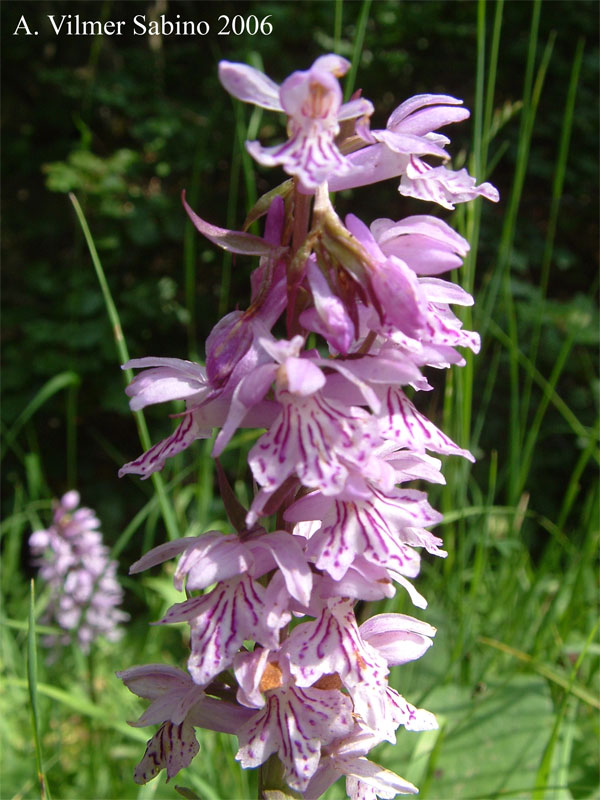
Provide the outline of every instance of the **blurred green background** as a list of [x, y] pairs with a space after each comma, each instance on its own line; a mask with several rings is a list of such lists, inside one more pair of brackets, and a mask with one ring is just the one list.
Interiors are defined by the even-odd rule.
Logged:
[[[598, 719], [590, 697], [597, 696], [598, 644], [588, 647], [576, 680], [587, 696], [568, 706], [570, 671], [583, 649], [597, 610], [598, 454], [598, 268], [598, 5], [594, 2], [334, 2], [6, 2], [2, 3], [3, 389], [3, 518], [6, 673], [24, 693], [22, 653], [30, 566], [26, 544], [31, 527], [48, 521], [49, 499], [75, 486], [100, 516], [108, 545], [120, 542], [121, 576], [145, 548], [166, 538], [155, 506], [127, 541], [118, 538], [152, 496], [152, 483], [116, 476], [118, 467], [141, 452], [101, 291], [67, 192], [74, 192], [83, 208], [119, 313], [130, 354], [203, 359], [203, 341], [222, 313], [247, 303], [250, 261], [240, 257], [231, 262], [190, 228], [179, 199], [183, 187], [198, 214], [219, 226], [240, 227], [251, 202], [285, 176], [257, 167], [253, 184], [242, 146], [249, 126], [263, 143], [280, 141], [284, 130], [277, 116], [234, 103], [217, 81], [219, 59], [253, 63], [278, 82], [333, 48], [352, 60], [359, 43], [357, 85], [376, 106], [372, 127], [383, 127], [390, 112], [405, 98], [425, 91], [453, 94], [487, 121], [485, 160], [472, 144], [478, 118], [444, 130], [452, 139], [453, 168], [464, 166], [499, 187], [502, 202], [447, 214], [398, 195], [395, 182], [344, 193], [336, 199], [340, 214], [351, 210], [365, 220], [438, 212], [466, 234], [476, 232], [474, 292], [473, 326], [483, 332], [483, 350], [460, 377], [450, 377], [423, 409], [478, 455], [474, 469], [448, 464], [448, 489], [431, 500], [449, 514], [441, 530], [451, 554], [445, 564], [426, 565], [419, 588], [431, 601], [427, 619], [440, 625], [439, 657], [402, 672], [414, 695], [407, 696], [466, 724], [479, 697], [495, 685], [502, 708], [526, 703], [515, 719], [539, 720], [532, 767], [516, 768], [517, 784], [478, 774], [466, 788], [454, 781], [450, 764], [462, 765], [475, 743], [445, 734], [422, 748], [422, 793], [428, 797], [529, 797], [549, 751], [554, 770], [560, 738], [563, 772], [557, 772], [567, 797], [591, 797], [598, 779], [593, 756]], [[55, 797], [137, 797], [129, 775], [144, 746], [102, 744], [108, 716], [123, 718], [122, 697], [110, 671], [167, 656], [180, 664], [186, 650], [179, 633], [146, 628], [170, 595], [165, 575], [153, 586], [124, 578], [132, 624], [119, 660], [105, 648], [98, 669], [109, 694], [106, 715], [90, 731], [85, 713], [72, 723], [86, 733], [82, 752], [63, 734], [73, 709], [42, 707], [43, 740]], [[205, 445], [200, 442], [165, 471], [180, 533], [200, 532], [224, 519]], [[19, 737], [4, 723], [10, 740], [2, 797], [37, 797], [25, 710]], [[134, 15], [210, 22], [208, 36], [132, 36]], [[121, 37], [55, 36], [46, 16], [128, 21]], [[217, 784], [206, 764], [230, 756], [231, 746], [214, 737], [202, 767], [190, 784], [205, 797], [244, 796], [247, 785]], [[271, 35], [217, 35], [222, 19], [252, 14], [273, 24]], [[243, 441], [223, 459], [241, 498], [247, 491]], [[54, 672], [42, 678], [70, 692], [68, 675], [89, 676], [89, 668], [65, 653], [61, 683]], [[147, 412], [153, 442], [172, 430], [165, 407]], [[94, 763], [88, 743], [112, 748], [109, 765]], [[424, 695], [449, 684], [458, 695], [442, 696], [437, 710]], [[498, 61], [493, 99], [483, 108], [496, 47]], [[22, 13], [39, 36], [13, 35]], [[384, 762], [405, 775], [402, 746]], [[506, 735], [520, 752], [527, 749], [505, 715]], [[482, 643], [482, 635], [518, 653]]]

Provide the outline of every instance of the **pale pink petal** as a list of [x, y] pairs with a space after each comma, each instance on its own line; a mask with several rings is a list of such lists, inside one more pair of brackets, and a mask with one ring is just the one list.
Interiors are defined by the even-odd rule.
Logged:
[[246, 544], [241, 541], [236, 534], [226, 535], [216, 532], [210, 532], [196, 538], [193, 544], [181, 555], [174, 577], [174, 584], [177, 589], [182, 589], [184, 582], [188, 591], [201, 590], [210, 586], [218, 581], [222, 581], [250, 571], [253, 564], [252, 554]]
[[[393, 111], [388, 120], [387, 124], [388, 128], [395, 128], [401, 123], [406, 124], [406, 120], [420, 109], [427, 106], [437, 105], [438, 106], [452, 106], [461, 105], [463, 101], [447, 95], [429, 94], [419, 94], [408, 99], [401, 104]], [[435, 130], [430, 125], [426, 130]]]
[[138, 560], [131, 565], [129, 573], [134, 574], [153, 567], [170, 559], [178, 555], [186, 549], [193, 546], [197, 541], [196, 537], [185, 537], [180, 539], [164, 543], [152, 549], [146, 553]]
[[341, 299], [333, 293], [325, 277], [317, 265], [313, 255], [307, 262], [306, 273], [312, 295], [314, 306], [302, 312], [299, 319], [302, 325], [322, 335], [335, 349], [344, 354], [348, 352], [354, 336], [354, 326]]
[[254, 712], [249, 709], [236, 704], [204, 696], [203, 700], [195, 704], [189, 711], [188, 720], [192, 725], [214, 731], [232, 734], [236, 734], [240, 727], [248, 721]]
[[130, 691], [139, 696], [149, 699], [155, 699], [175, 689], [182, 690], [188, 689], [191, 683], [191, 678], [185, 671], [169, 665], [157, 664], [149, 664], [144, 666], [134, 667], [116, 673], [117, 677], [123, 681]]
[[401, 664], [420, 658], [433, 643], [431, 637], [435, 636], [436, 630], [433, 626], [409, 616], [401, 614], [388, 613], [376, 615], [365, 622], [359, 628], [362, 638], [378, 651], [385, 659], [390, 666]]
[[[325, 376], [319, 367], [307, 359], [291, 357], [287, 359], [282, 367], [285, 371], [287, 387], [290, 392], [301, 397], [307, 397], [312, 395], [324, 386], [326, 380]], [[281, 374], [281, 368], [277, 379]]]
[[260, 683], [271, 651], [267, 648], [256, 647], [253, 652], [240, 652], [234, 658], [234, 670], [238, 686], [236, 698], [239, 703], [250, 708], [262, 708], [265, 704], [265, 700], [260, 688]]
[[401, 259], [419, 275], [434, 275], [460, 267], [463, 259], [469, 250], [468, 242], [440, 219], [426, 215], [416, 215], [397, 222], [387, 219], [375, 220], [370, 227], [372, 234], [385, 255], [395, 255]]
[[311, 71], [321, 71], [328, 72], [338, 78], [339, 78], [346, 74], [351, 66], [351, 62], [337, 54], [331, 53], [318, 57], [312, 65]]
[[346, 159], [349, 164], [349, 169], [343, 173], [335, 173], [328, 176], [328, 187], [330, 191], [335, 192], [380, 182], [387, 179], [400, 176], [405, 172], [409, 162], [409, 155], [402, 153], [398, 153], [391, 150], [383, 143], [376, 143], [348, 155]]
[[[465, 258], [470, 249], [469, 242], [459, 234], [445, 222], [439, 218], [428, 215], [413, 215], [395, 222], [390, 219], [376, 219], [370, 226], [371, 233], [384, 252], [386, 252], [385, 247], [391, 248], [393, 244], [409, 235], [421, 235], [433, 244], [446, 247], [450, 251], [454, 252]], [[391, 252], [395, 252], [392, 248]]]
[[132, 410], [137, 411], [149, 405], [168, 401], [186, 399], [192, 397], [202, 397], [210, 389], [204, 368], [193, 362], [178, 359], [156, 358], [151, 357], [131, 360], [124, 365], [122, 369], [139, 368], [145, 368], [145, 371], [135, 376], [125, 391], [130, 398], [130, 406]]
[[307, 605], [310, 599], [312, 587], [312, 574], [302, 550], [296, 539], [286, 531], [278, 531], [249, 541], [248, 546], [252, 552], [257, 548], [265, 548], [269, 552], [282, 574], [289, 594], [303, 605]]
[[345, 103], [343, 103], [338, 112], [338, 121], [349, 120], [364, 116], [370, 116], [374, 110], [373, 104], [367, 99], [360, 97]]
[[425, 296], [430, 303], [455, 304], [466, 306], [471, 306], [474, 302], [473, 297], [457, 284], [436, 278], [419, 278], [419, 284]]
[[263, 364], [247, 375], [239, 382], [232, 396], [226, 418], [218, 435], [212, 453], [213, 457], [218, 457], [222, 452], [229, 441], [252, 407], [260, 403], [272, 384], [276, 371], [276, 366], [269, 364]]
[[219, 78], [225, 89], [237, 99], [254, 104], [272, 111], [283, 111], [279, 96], [279, 86], [262, 72], [248, 65], [241, 63], [235, 63], [222, 60], [219, 64]]
[[428, 155], [433, 155], [447, 159], [447, 155], [444, 149], [433, 142], [423, 137], [405, 131], [397, 132], [390, 130], [371, 131], [373, 139], [383, 143], [391, 150], [401, 154]]

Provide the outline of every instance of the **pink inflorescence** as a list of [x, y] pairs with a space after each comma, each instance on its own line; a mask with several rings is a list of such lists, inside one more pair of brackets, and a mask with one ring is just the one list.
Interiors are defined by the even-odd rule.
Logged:
[[[257, 256], [248, 309], [233, 311], [216, 324], [206, 343], [206, 366], [173, 358], [142, 358], [125, 365], [142, 369], [127, 389], [133, 409], [178, 398], [187, 404], [174, 433], [120, 470], [146, 477], [163, 467], [167, 459], [218, 428], [212, 456], [219, 457], [238, 427], [266, 428], [249, 452], [248, 465], [257, 489], [248, 509], [241, 508], [219, 466], [219, 483], [233, 532], [211, 532], [158, 545], [130, 568], [134, 574], [178, 556], [174, 584], [187, 593], [157, 624], [184, 622], [190, 626], [190, 652], [186, 671], [158, 663], [117, 673], [133, 693], [152, 701], [136, 725], [161, 724], [136, 770], [134, 780], [143, 784], [165, 768], [170, 779], [198, 753], [195, 726], [237, 734], [242, 767], [260, 767], [273, 755], [279, 759], [280, 783], [264, 788], [290, 790], [315, 799], [342, 775], [350, 798], [388, 798], [418, 791], [412, 784], [369, 760], [366, 754], [381, 741], [395, 742], [398, 726], [415, 732], [437, 727], [434, 715], [407, 702], [388, 682], [390, 667], [419, 658], [431, 646], [435, 628], [407, 614], [386, 613], [361, 622], [355, 617], [355, 603], [393, 597], [399, 585], [418, 609], [427, 603], [411, 582], [419, 574], [421, 551], [445, 557], [441, 539], [429, 530], [441, 520], [424, 493], [409, 486], [414, 480], [444, 483], [438, 454], [474, 458], [419, 412], [411, 399], [416, 392], [432, 390], [422, 368], [445, 368], [466, 363], [458, 347], [479, 352], [479, 335], [464, 328], [450, 306], [473, 304], [470, 294], [439, 276], [462, 265], [469, 243], [438, 217], [422, 215], [365, 222], [351, 214], [340, 220], [328, 192], [400, 177], [399, 193], [438, 203], [446, 209], [479, 196], [498, 201], [496, 188], [445, 166], [449, 141], [438, 129], [469, 117], [460, 100], [444, 95], [419, 95], [401, 104], [391, 115], [385, 130], [370, 130], [371, 103], [358, 95], [344, 104], [338, 80], [350, 66], [344, 58], [329, 54], [279, 85], [248, 65], [221, 62], [218, 73], [225, 88], [238, 99], [288, 115], [287, 142], [270, 147], [249, 141], [248, 150], [261, 165], [282, 167], [292, 177], [253, 209], [254, 219], [266, 214], [264, 237], [215, 227], [183, 203], [196, 228], [213, 243], [229, 251]], [[287, 326], [286, 339], [272, 333], [277, 321]]]
[[78, 491], [68, 491], [55, 506], [52, 525], [46, 530], [38, 530], [30, 536], [29, 545], [41, 578], [50, 590], [50, 598], [43, 620], [57, 624], [68, 633], [60, 636], [48, 635], [43, 642], [50, 648], [58, 644], [69, 644], [74, 633], [83, 652], [88, 653], [92, 643], [101, 635], [112, 642], [120, 639], [123, 632], [118, 626], [130, 616], [118, 608], [124, 596], [116, 576], [117, 562], [109, 559], [108, 549], [102, 542], [99, 520], [91, 509], [79, 506], [80, 498]]

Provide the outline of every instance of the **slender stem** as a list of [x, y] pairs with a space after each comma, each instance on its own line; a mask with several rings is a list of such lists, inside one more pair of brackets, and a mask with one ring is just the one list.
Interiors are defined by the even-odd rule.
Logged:
[[[130, 360], [117, 309], [112, 297], [90, 230], [80, 205], [74, 193], [69, 193], [69, 197], [73, 206], [85, 238], [101, 289], [104, 301], [112, 328], [119, 359], [121, 364]], [[162, 477], [159, 473], [154, 473], [151, 477], [159, 502], [166, 529], [170, 539], [180, 538], [177, 522], [171, 505], [166, 494]], [[138, 410], [134, 415], [141, 444], [146, 451], [151, 445], [150, 437], [143, 412]], [[126, 385], [133, 379], [133, 371], [129, 369], [124, 371]]]
[[343, 0], [335, 0], [334, 32], [334, 41], [333, 52], [338, 53], [338, 55], [340, 51], [341, 36], [342, 30], [343, 8]]
[[345, 86], [344, 97], [345, 102], [349, 100], [353, 92], [360, 59], [364, 42], [364, 39], [372, 0], [363, 0], [362, 6], [356, 28], [356, 32], [352, 57], [352, 63]]
[[301, 194], [295, 187], [293, 200], [294, 206], [294, 220], [292, 238], [292, 256], [297, 252], [304, 243], [308, 232], [311, 206], [311, 195]]

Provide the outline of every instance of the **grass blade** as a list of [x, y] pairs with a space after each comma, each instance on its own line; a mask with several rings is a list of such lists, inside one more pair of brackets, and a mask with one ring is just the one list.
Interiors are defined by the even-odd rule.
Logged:
[[[101, 289], [107, 311], [113, 330], [113, 334], [119, 358], [121, 364], [127, 363], [129, 356], [117, 309], [112, 297], [90, 230], [78, 200], [73, 193], [69, 193], [69, 197], [73, 206], [85, 238]], [[155, 491], [158, 496], [162, 515], [169, 538], [174, 539], [181, 538], [174, 513], [165, 491], [163, 479], [160, 473], [153, 473], [151, 477]], [[139, 411], [134, 414], [141, 443], [145, 451], [150, 448], [151, 442], [143, 412]], [[124, 371], [127, 384], [133, 379], [133, 371], [129, 369]]]
[[6, 434], [4, 446], [1, 457], [3, 458], [7, 451], [12, 445], [22, 428], [44, 404], [55, 394], [64, 389], [68, 389], [79, 386], [80, 382], [79, 375], [71, 371], [65, 371], [56, 375], [45, 383], [23, 410]]
[[[540, 286], [541, 302], [545, 299], [548, 285], [561, 200], [566, 170], [569, 147], [573, 123], [576, 96], [584, 49], [584, 41], [580, 38], [575, 52], [567, 94], [557, 158], [555, 166], [552, 187], [552, 198], [541, 268]], [[531, 339], [530, 360], [535, 365], [537, 358], [541, 334], [543, 314], [537, 314]], [[522, 413], [523, 425], [527, 420], [532, 384], [531, 376], [527, 375], [523, 394], [524, 398]]]
[[[136, 741], [145, 743], [148, 738], [148, 734], [138, 728], [132, 727], [116, 718], [113, 713], [91, 702], [83, 692], [67, 692], [50, 685], [41, 683], [36, 686], [38, 693], [62, 704], [78, 713], [99, 721], [104, 725]], [[23, 688], [26, 682], [17, 678], [5, 680], [5, 685]], [[44, 799], [51, 800], [47, 792]]]
[[[600, 710], [600, 700], [593, 692], [574, 682], [576, 674], [572, 671], [569, 677], [565, 677], [553, 669], [536, 661], [528, 654], [499, 641], [483, 636], [477, 638], [481, 643], [486, 644], [514, 657], [527, 664], [536, 672], [585, 702], [592, 707]], [[593, 638], [590, 634], [589, 642], [578, 659], [578, 665]], [[594, 637], [598, 628], [598, 623], [592, 632]]]
[[[565, 717], [571, 693], [580, 697], [574, 689], [576, 676], [589, 647], [595, 639], [600, 623], [597, 622], [587, 638], [586, 643], [571, 671], [563, 700], [556, 716], [552, 731], [543, 755], [536, 777], [535, 789], [532, 795], [532, 800], [544, 800], [548, 783], [555, 749], [562, 724]], [[600, 709], [600, 702], [596, 707]]]
[[372, 0], [363, 0], [362, 5], [357, 24], [351, 63], [351, 67], [345, 83], [344, 97], [344, 101], [348, 102], [353, 92], [358, 68], [363, 47], [366, 29], [368, 21], [370, 8]]
[[40, 789], [41, 800], [51, 800], [51, 796], [44, 771], [41, 744], [37, 695], [38, 688], [37, 679], [37, 655], [35, 629], [35, 615], [34, 611], [35, 601], [35, 592], [34, 583], [32, 579], [30, 585], [29, 616], [27, 643], [27, 682], [30, 704], [30, 710], [34, 744], [34, 748], [37, 772]]

